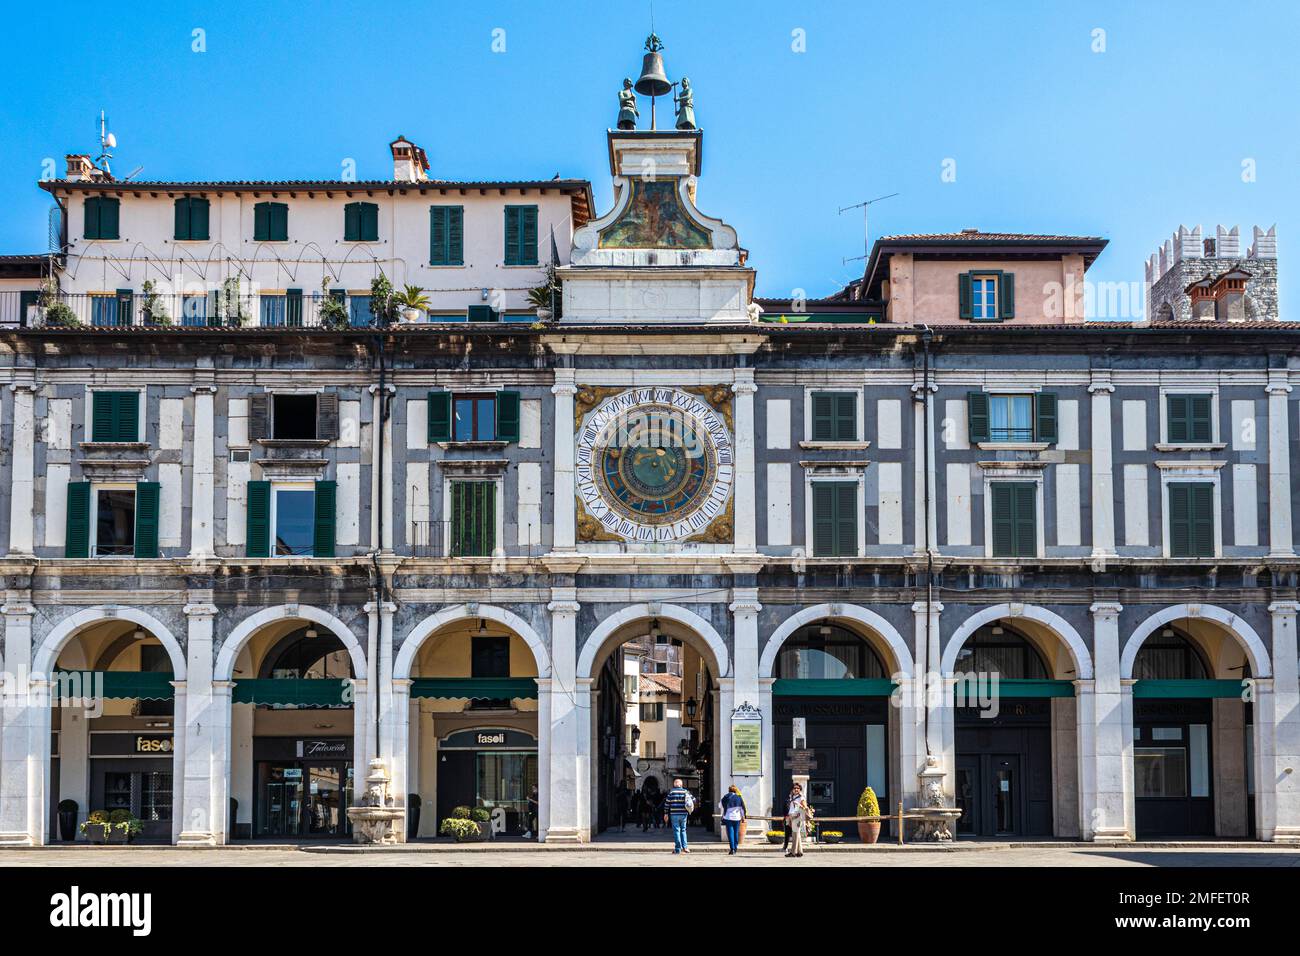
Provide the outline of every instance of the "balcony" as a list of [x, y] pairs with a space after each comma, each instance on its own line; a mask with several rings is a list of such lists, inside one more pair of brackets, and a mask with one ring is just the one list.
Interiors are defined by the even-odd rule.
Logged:
[[[407, 523], [407, 553], [418, 558], [446, 558], [450, 557], [475, 558], [479, 560], [526, 557], [535, 559], [546, 553], [540, 540], [541, 528], [531, 525], [526, 528], [524, 538], [529, 544], [513, 544], [508, 548], [502, 548], [499, 542], [490, 541], [487, 530], [458, 525], [447, 521], [414, 520]], [[508, 528], [508, 535], [513, 542], [515, 527]]]
[[58, 328], [237, 329], [314, 329], [336, 331], [374, 327], [369, 296], [256, 294], [233, 296], [222, 293], [192, 294], [155, 294], [148, 296], [138, 291], [113, 294], [86, 294], [60, 293], [43, 301], [32, 293], [0, 291], [0, 327]]

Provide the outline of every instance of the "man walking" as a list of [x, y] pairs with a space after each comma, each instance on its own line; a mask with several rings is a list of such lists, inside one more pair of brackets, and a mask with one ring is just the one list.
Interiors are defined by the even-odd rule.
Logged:
[[694, 799], [684, 787], [681, 778], [673, 780], [673, 786], [666, 795], [664, 801], [664, 820], [672, 826], [674, 841], [674, 854], [690, 852], [687, 842], [687, 820], [694, 807]]

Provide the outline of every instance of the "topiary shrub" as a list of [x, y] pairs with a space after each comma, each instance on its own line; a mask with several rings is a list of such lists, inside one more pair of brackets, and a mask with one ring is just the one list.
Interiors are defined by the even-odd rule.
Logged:
[[859, 799], [857, 806], [857, 816], [880, 816], [880, 806], [876, 795], [871, 787], [866, 787], [863, 791]]
[[471, 818], [471, 811], [469, 807], [465, 806], [456, 806], [451, 813], [451, 819], [468, 820]]
[[439, 829], [439, 835], [452, 837], [458, 842], [467, 842], [481, 839], [481, 832], [477, 824], [470, 820], [454, 817], [450, 817], [443, 820]]
[[470, 819], [475, 822], [480, 823], [485, 823], [491, 820], [490, 812], [486, 808], [480, 807], [475, 807], [470, 812]]

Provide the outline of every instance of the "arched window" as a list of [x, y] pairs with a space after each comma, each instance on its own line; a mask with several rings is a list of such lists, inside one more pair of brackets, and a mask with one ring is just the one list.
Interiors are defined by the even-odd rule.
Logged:
[[1139, 680], [1203, 680], [1209, 676], [1208, 668], [1193, 642], [1169, 626], [1147, 637], [1136, 655], [1133, 671], [1133, 678]]
[[274, 646], [263, 661], [260, 678], [345, 679], [353, 676], [350, 655], [340, 640], [329, 632], [320, 630], [314, 625], [309, 625], [289, 634]]
[[825, 622], [805, 627], [797, 631], [784, 643], [779, 652], [776, 667], [776, 677], [780, 679], [842, 679], [883, 678], [888, 676], [882, 661], [868, 642], [857, 634], [843, 627]]
[[980, 627], [965, 643], [958, 653], [955, 673], [997, 674], [1000, 679], [1016, 680], [1021, 679], [1036, 680], [1049, 679], [1050, 672], [1038, 649], [1024, 636], [1000, 622]]

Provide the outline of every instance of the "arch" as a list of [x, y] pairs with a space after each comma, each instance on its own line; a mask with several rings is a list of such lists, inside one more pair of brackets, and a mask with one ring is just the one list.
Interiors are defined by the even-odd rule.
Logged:
[[493, 621], [509, 629], [522, 638], [532, 651], [537, 667], [539, 679], [550, 677], [550, 657], [544, 641], [524, 619], [508, 610], [491, 605], [474, 605], [462, 604], [447, 607], [423, 619], [412, 629], [399, 647], [393, 666], [393, 678], [400, 680], [409, 679], [416, 655], [425, 641], [437, 631], [451, 623], [461, 620], [482, 618]]
[[987, 608], [974, 614], [960, 625], [942, 652], [940, 672], [943, 677], [951, 677], [960, 651], [966, 640], [979, 628], [1005, 618], [1025, 618], [1045, 626], [1064, 642], [1074, 660], [1077, 680], [1093, 680], [1093, 671], [1091, 655], [1086, 645], [1076, 630], [1063, 618], [1051, 611], [1034, 605], [1024, 605], [1014, 608], [1009, 602]]
[[172, 633], [161, 621], [146, 612], [127, 606], [101, 605], [79, 611], [62, 620], [48, 634], [33, 659], [32, 675], [49, 675], [53, 670], [60, 652], [72, 637], [89, 626], [108, 620], [129, 621], [150, 632], [167, 650], [172, 662], [174, 680], [181, 681], [186, 680], [186, 660], [185, 653]]
[[364, 650], [351, 629], [339, 619], [328, 612], [310, 605], [281, 605], [263, 609], [247, 617], [228, 634], [223, 642], [214, 667], [213, 680], [232, 681], [234, 667], [238, 653], [256, 632], [269, 624], [286, 619], [300, 619], [314, 622], [327, 628], [341, 640], [350, 653], [353, 665], [354, 679], [365, 680], [368, 673]]
[[588, 637], [577, 662], [577, 678], [582, 679], [592, 679], [599, 653], [608, 639], [620, 628], [630, 623], [647, 618], [656, 618], [674, 621], [685, 626], [704, 641], [712, 655], [717, 669], [714, 678], [727, 676], [730, 671], [729, 655], [724, 641], [713, 626], [703, 618], [691, 611], [677, 605], [663, 604], [653, 608], [647, 603], [628, 606], [601, 621]]
[[758, 675], [760, 679], [772, 678], [780, 648], [790, 635], [806, 625], [822, 619], [850, 620], [866, 626], [885, 641], [903, 679], [910, 679], [914, 672], [914, 663], [906, 643], [894, 626], [874, 611], [855, 605], [822, 604], [802, 609], [782, 623], [770, 636], [761, 656]]
[[1252, 627], [1240, 617], [1217, 606], [1198, 604], [1181, 604], [1168, 607], [1156, 612], [1147, 618], [1133, 631], [1122, 652], [1120, 664], [1120, 679], [1132, 679], [1132, 674], [1138, 651], [1146, 638], [1158, 628], [1171, 622], [1182, 619], [1209, 619], [1221, 625], [1240, 642], [1251, 664], [1251, 674], [1257, 678], [1272, 678], [1271, 663], [1266, 647]]

